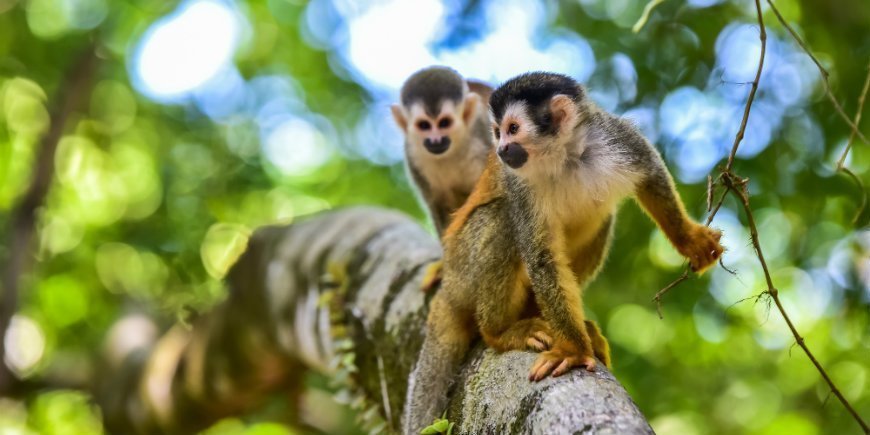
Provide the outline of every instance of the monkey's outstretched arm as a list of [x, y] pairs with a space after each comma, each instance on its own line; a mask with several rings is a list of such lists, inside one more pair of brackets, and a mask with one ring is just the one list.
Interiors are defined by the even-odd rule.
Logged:
[[718, 243], [721, 237], [720, 232], [695, 222], [688, 215], [676, 189], [672, 178], [658, 152], [634, 127], [623, 128], [622, 145], [630, 147], [631, 151], [638, 157], [638, 169], [641, 175], [635, 191], [637, 199], [646, 212], [651, 216], [679, 252], [689, 260], [693, 270], [701, 272], [713, 265], [722, 253], [724, 248]]

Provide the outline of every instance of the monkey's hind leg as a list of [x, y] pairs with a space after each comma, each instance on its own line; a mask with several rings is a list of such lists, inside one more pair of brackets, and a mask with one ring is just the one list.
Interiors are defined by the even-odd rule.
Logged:
[[417, 434], [442, 414], [448, 403], [447, 394], [458, 372], [460, 365], [467, 353], [475, 330], [470, 324], [471, 316], [450, 307], [443, 294], [439, 293], [432, 301], [427, 324], [427, 333], [415, 367], [409, 377], [408, 388], [403, 416], [402, 431], [406, 435]]
[[586, 328], [592, 342], [594, 356], [600, 360], [608, 369], [612, 368], [609, 344], [605, 337], [602, 334], [597, 324], [593, 321], [589, 320], [585, 320]]

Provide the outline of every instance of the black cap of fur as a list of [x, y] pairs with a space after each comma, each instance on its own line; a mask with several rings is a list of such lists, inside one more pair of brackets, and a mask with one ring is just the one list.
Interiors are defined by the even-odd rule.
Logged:
[[495, 121], [500, 124], [509, 103], [520, 101], [525, 102], [533, 120], [544, 134], [556, 134], [556, 128], [553, 124], [547, 103], [553, 96], [561, 94], [570, 97], [577, 103], [581, 102], [585, 97], [583, 88], [576, 80], [561, 74], [545, 72], [531, 72], [520, 75], [509, 80], [496, 89], [490, 97], [490, 104]]
[[430, 116], [434, 117], [438, 115], [442, 104], [444, 100], [450, 100], [458, 104], [463, 99], [465, 91], [465, 80], [453, 69], [441, 66], [431, 66], [423, 69], [413, 74], [404, 84], [401, 90], [401, 103], [407, 108], [418, 101], [422, 102], [425, 112]]

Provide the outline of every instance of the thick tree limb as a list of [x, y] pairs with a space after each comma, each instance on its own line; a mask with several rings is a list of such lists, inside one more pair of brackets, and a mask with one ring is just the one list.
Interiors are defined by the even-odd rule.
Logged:
[[[373, 208], [355, 208], [325, 214], [293, 226], [267, 228], [255, 232], [247, 251], [229, 274], [230, 298], [189, 330], [177, 327], [164, 336], [150, 352], [141, 351], [128, 357], [124, 366], [114, 368], [101, 399], [108, 426], [115, 432], [191, 432], [223, 416], [244, 411], [270, 392], [285, 387], [298, 371], [298, 364], [327, 373], [348, 389], [341, 395], [358, 409], [369, 430], [380, 432], [397, 430], [405, 395], [407, 378], [422, 343], [427, 297], [419, 288], [427, 266], [442, 255], [439, 244], [416, 224], [399, 213]], [[449, 416], [461, 433], [653, 433], [646, 420], [618, 382], [603, 368], [594, 373], [577, 370], [562, 377], [531, 384], [525, 376], [536, 355], [520, 352], [497, 354], [479, 344], [468, 358], [452, 395]]]

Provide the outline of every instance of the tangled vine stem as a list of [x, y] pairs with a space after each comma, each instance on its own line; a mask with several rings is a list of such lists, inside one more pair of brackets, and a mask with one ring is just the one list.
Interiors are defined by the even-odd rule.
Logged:
[[862, 193], [861, 199], [861, 203], [854, 216], [852, 222], [853, 226], [857, 222], [867, 205], [867, 192], [862, 180], [845, 165], [845, 161], [855, 138], [858, 132], [857, 128], [860, 124], [864, 105], [867, 94], [870, 87], [870, 63], [868, 63], [866, 78], [860, 95], [858, 99], [858, 105], [854, 119], [854, 126], [851, 130], [851, 132], [845, 148], [837, 164], [837, 171], [843, 172], [853, 179], [860, 189]]
[[867, 193], [863, 182], [849, 169], [843, 164], [851, 148], [852, 142], [857, 135], [866, 145], [868, 142], [867, 138], [860, 132], [859, 127], [864, 102], [870, 82], [870, 65], [868, 65], [868, 74], [861, 94], [858, 101], [858, 108], [853, 122], [846, 113], [842, 106], [836, 99], [832, 92], [829, 80], [829, 72], [824, 68], [805, 43], [783, 17], [772, 0], [767, 1], [778, 20], [819, 69], [827, 97], [831, 102], [839, 116], [848, 124], [851, 130], [850, 137], [844, 150], [837, 164], [836, 170], [847, 174], [858, 186], [862, 193], [861, 204], [856, 213], [852, 223], [856, 223], [866, 206], [867, 202]]
[[861, 427], [865, 434], [870, 434], [870, 428], [836, 386], [833, 381], [807, 346], [804, 339], [797, 330], [783, 306], [779, 297], [778, 291], [774, 285], [760, 245], [757, 228], [750, 204], [747, 186], [747, 179], [740, 179], [739, 184], [734, 182], [734, 175], [730, 173], [725, 173], [724, 181], [726, 188], [738, 197], [746, 214], [752, 242], [764, 274], [767, 285], [766, 293], [771, 297], [794, 337], [797, 344], [802, 349], [828, 385], [834, 396], [838, 398], [843, 405]]
[[832, 93], [829, 81], [829, 72], [821, 64], [802, 39], [783, 17], [775, 5], [772, 0], [766, 0], [779, 21], [803, 50], [811, 59], [820, 71], [825, 89], [826, 95], [831, 102], [840, 117], [852, 128], [855, 133], [864, 143], [868, 143], [867, 138], [859, 131], [857, 126], [845, 112], [842, 106], [836, 99]]
[[[759, 83], [763, 67], [766, 48], [766, 31], [763, 19], [760, 0], [755, 0], [758, 21], [760, 29], [761, 53], [757, 70], [746, 104], [742, 120], [726, 164], [713, 183], [712, 177], [708, 178], [707, 208], [710, 212], [705, 224], [710, 224], [720, 209], [728, 193], [733, 193], [739, 200], [746, 214], [751, 240], [764, 275], [768, 289], [762, 293], [770, 296], [789, 328], [797, 344], [804, 352], [828, 385], [833, 395], [838, 398], [843, 405], [861, 427], [865, 434], [870, 434], [870, 428], [840, 391], [805, 343], [804, 338], [800, 335], [783, 306], [780, 300], [778, 291], [774, 284], [760, 244], [756, 222], [749, 201], [748, 183], [750, 179], [740, 177], [732, 171], [733, 162], [740, 144], [744, 136], [751, 108]], [[828, 81], [828, 73], [821, 65], [794, 31], [785, 21], [771, 1], [767, 0], [779, 20], [812, 59], [821, 71], [826, 92], [836, 109], [852, 129], [851, 139], [856, 136], [867, 142], [863, 135], [858, 131], [857, 126], [860, 121], [860, 106], [854, 122], [848, 117], [831, 93]], [[681, 276], [658, 292], [653, 299], [661, 316], [661, 300], [665, 293], [687, 279], [689, 275], [688, 268]], [[711, 210], [713, 193], [718, 185], [724, 187], [724, 191], [715, 207]], [[862, 107], [870, 81], [870, 72], [858, 104]], [[838, 168], [854, 176], [846, 167], [838, 163]], [[840, 162], [845, 159], [845, 155], [848, 151], [848, 145]]]
[[[858, 99], [858, 105], [848, 141], [846, 146], [837, 164], [837, 169], [840, 170], [846, 169], [844, 165], [847, 156], [850, 150], [856, 136], [859, 132], [857, 129], [860, 124], [864, 105], [867, 94], [870, 87], [870, 63], [868, 63], [867, 69], [867, 73], [861, 93]], [[849, 171], [852, 176], [856, 178], [854, 174]]]

